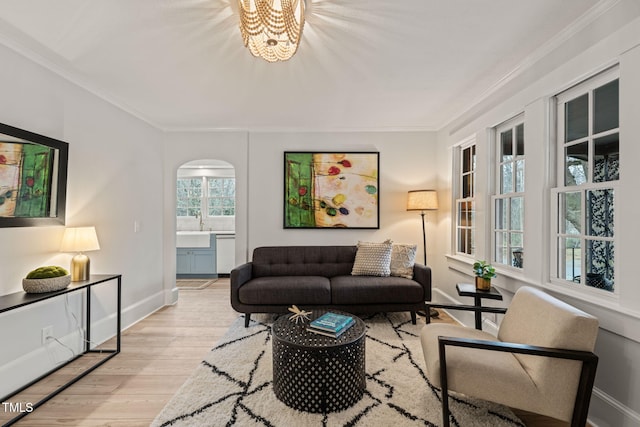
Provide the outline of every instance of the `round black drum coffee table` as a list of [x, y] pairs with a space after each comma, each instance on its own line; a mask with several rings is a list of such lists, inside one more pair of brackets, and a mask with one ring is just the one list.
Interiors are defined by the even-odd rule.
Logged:
[[[273, 346], [273, 387], [276, 397], [288, 406], [303, 411], [315, 413], [326, 413], [344, 410], [358, 402], [362, 397], [366, 387], [365, 378], [365, 326], [363, 321], [354, 315], [343, 313], [352, 316], [356, 323], [338, 338], [334, 338], [307, 331], [308, 321], [303, 324], [290, 321], [288, 315], [281, 316], [272, 324]], [[309, 317], [313, 320], [326, 311], [317, 310]]]

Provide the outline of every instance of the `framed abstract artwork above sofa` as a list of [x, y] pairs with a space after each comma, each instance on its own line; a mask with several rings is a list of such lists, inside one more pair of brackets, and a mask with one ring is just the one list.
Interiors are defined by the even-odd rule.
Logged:
[[379, 152], [284, 152], [284, 228], [304, 228], [319, 229], [332, 228], [379, 229]]

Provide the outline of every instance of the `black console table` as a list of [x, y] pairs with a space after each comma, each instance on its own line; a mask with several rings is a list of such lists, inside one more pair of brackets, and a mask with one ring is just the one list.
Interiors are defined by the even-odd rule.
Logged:
[[[73, 282], [66, 288], [58, 291], [34, 294], [21, 291], [0, 297], [0, 313], [8, 312], [16, 309], [71, 293], [86, 290], [86, 331], [84, 351], [66, 362], [44, 374], [9, 395], [2, 398], [1, 402], [10, 402], [12, 398], [54, 372], [64, 367], [88, 353], [102, 353], [108, 355], [47, 395], [37, 402], [32, 403], [31, 408], [34, 410], [109, 360], [120, 352], [121, 342], [121, 275], [91, 275], [89, 280]], [[94, 286], [113, 280], [117, 281], [117, 316], [116, 349], [91, 349], [91, 291]], [[2, 426], [9, 426], [30, 413], [25, 411], [19, 413]]]

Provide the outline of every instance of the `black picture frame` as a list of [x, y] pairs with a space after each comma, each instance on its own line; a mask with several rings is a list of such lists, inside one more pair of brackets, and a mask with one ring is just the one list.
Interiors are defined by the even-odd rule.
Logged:
[[283, 229], [380, 229], [380, 152], [368, 151], [284, 151], [284, 194]]
[[[7, 145], [26, 145], [46, 147], [51, 155], [47, 158], [48, 165], [46, 171], [48, 181], [45, 189], [37, 189], [36, 196], [42, 198], [46, 207], [46, 213], [31, 216], [30, 214], [10, 215], [0, 214], [0, 227], [20, 227], [65, 225], [66, 196], [67, 188], [68, 156], [69, 151], [68, 143], [9, 125], [0, 123], [0, 143]], [[0, 200], [4, 203], [10, 192], [16, 192], [10, 196], [18, 198], [18, 194], [24, 194], [15, 189], [0, 188]], [[7, 163], [7, 157], [0, 152], [0, 167]], [[0, 180], [0, 186], [4, 184]]]

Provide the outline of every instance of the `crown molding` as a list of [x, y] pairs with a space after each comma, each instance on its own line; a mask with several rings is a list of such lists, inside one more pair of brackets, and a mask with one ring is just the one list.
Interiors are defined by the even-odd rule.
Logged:
[[[602, 0], [557, 34], [533, 52], [496, 82], [478, 95], [478, 97], [459, 113], [442, 123], [439, 127], [441, 130], [446, 128], [462, 118], [469, 113], [482, 102], [492, 96], [509, 83], [530, 69], [542, 59], [561, 46], [577, 34], [617, 5], [622, 0]], [[450, 133], [454, 133], [459, 127], [458, 127]]]

